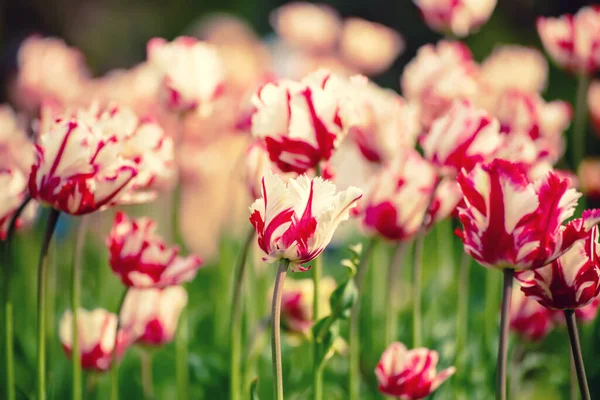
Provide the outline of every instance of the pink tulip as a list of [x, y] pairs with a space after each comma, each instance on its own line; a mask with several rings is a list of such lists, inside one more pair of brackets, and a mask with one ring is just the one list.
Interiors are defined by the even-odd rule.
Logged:
[[[24, 175], [18, 170], [0, 170], [0, 187], [2, 187], [2, 191], [0, 195], [0, 240], [4, 240], [12, 218], [22, 202], [25, 200], [27, 193], [27, 181]], [[35, 217], [37, 208], [34, 203], [30, 203], [21, 214], [16, 223], [16, 229], [24, 225], [29, 225]]]
[[579, 187], [583, 194], [590, 198], [596, 199], [600, 199], [600, 159], [593, 158], [589, 158], [584, 160], [579, 164], [578, 173], [578, 177]]
[[262, 197], [254, 202], [250, 208], [251, 212], [250, 220], [257, 233], [259, 247], [264, 253], [263, 260], [270, 263], [283, 259], [289, 260], [293, 271], [306, 270], [301, 265], [310, 261], [317, 257], [329, 243], [338, 225], [348, 219], [350, 211], [362, 195], [362, 191], [354, 186], [338, 193], [334, 184], [319, 177], [311, 179], [304, 175], [291, 179], [286, 183], [279, 176], [267, 171], [262, 184]]
[[188, 300], [187, 292], [180, 286], [171, 286], [166, 288], [154, 289], [156, 288], [143, 289], [131, 288], [126, 295], [120, 315], [122, 329], [131, 333], [138, 343], [153, 346], [158, 346], [166, 344], [172, 341], [174, 337], [179, 317]]
[[460, 37], [466, 36], [487, 22], [494, 10], [496, 5], [497, 0], [413, 0], [419, 9], [427, 25], [432, 29], [441, 33], [448, 33]]
[[582, 7], [575, 15], [567, 14], [557, 18], [541, 17], [537, 20], [537, 30], [545, 49], [558, 65], [570, 71], [578, 73], [592, 73], [600, 69], [600, 6]]
[[524, 339], [530, 341], [538, 341], [543, 339], [552, 329], [554, 325], [553, 320], [553, 311], [546, 308], [533, 299], [526, 297], [516, 286], [513, 291], [511, 308], [509, 318], [510, 329]]
[[465, 251], [481, 264], [491, 268], [535, 269], [550, 263], [570, 249], [577, 241], [587, 238], [591, 230], [600, 220], [600, 210], [585, 210], [582, 218], [574, 220], [563, 226], [564, 221], [572, 216], [581, 194], [574, 189], [569, 189], [570, 183], [568, 179], [560, 179], [555, 173], [550, 172], [536, 182], [530, 182], [522, 169], [512, 163], [502, 160], [495, 160], [491, 163], [476, 167], [469, 173], [463, 172], [457, 177], [463, 194], [464, 205], [459, 206], [459, 217], [464, 229], [457, 231], [463, 242]]
[[23, 122], [18, 117], [10, 106], [2, 104], [0, 107], [0, 169], [17, 169], [24, 174], [28, 174], [35, 158], [35, 148], [33, 142], [28, 139]]
[[[82, 368], [90, 370], [103, 371], [107, 371], [110, 367], [112, 361], [117, 327], [117, 316], [103, 309], [99, 308], [90, 311], [80, 308], [77, 313], [78, 317], [78, 344], [80, 351]], [[68, 357], [72, 351], [73, 329], [73, 316], [71, 310], [67, 310], [60, 321], [59, 330], [59, 335], [62, 346]], [[132, 338], [127, 332], [120, 330], [117, 339], [117, 357], [121, 357], [132, 342]]]
[[131, 219], [123, 212], [117, 212], [112, 229], [106, 241], [110, 254], [110, 264], [113, 271], [125, 285], [138, 288], [151, 288], [173, 286], [192, 280], [196, 275], [198, 269], [203, 262], [198, 256], [182, 257], [178, 255], [179, 251], [177, 247], [168, 248], [162, 239], [155, 233], [156, 223], [149, 218]]
[[423, 399], [431, 394], [446, 380], [456, 372], [454, 367], [446, 368], [438, 373], [436, 369], [439, 357], [437, 352], [424, 348], [408, 350], [402, 343], [394, 342], [383, 353], [375, 371], [378, 382], [378, 388], [383, 394], [409, 400]]

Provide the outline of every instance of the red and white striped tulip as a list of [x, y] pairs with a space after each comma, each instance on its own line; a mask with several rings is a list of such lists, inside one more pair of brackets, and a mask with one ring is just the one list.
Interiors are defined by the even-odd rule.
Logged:
[[0, 169], [17, 169], [23, 173], [28, 174], [35, 158], [35, 150], [33, 142], [28, 138], [23, 125], [13, 110], [9, 105], [3, 104], [0, 107]]
[[127, 192], [127, 188], [139, 171], [135, 163], [125, 158], [122, 153], [123, 143], [116, 134], [104, 135], [81, 119], [74, 118], [68, 119], [59, 119], [50, 124], [49, 131], [41, 131], [36, 146], [37, 159], [32, 167], [29, 182], [30, 195], [39, 202], [71, 215], [82, 215], [103, 209], [116, 202]]
[[260, 88], [251, 100], [256, 109], [252, 117], [252, 134], [256, 138], [264, 141], [271, 159], [281, 171], [303, 173], [316, 167], [320, 162], [329, 160], [348, 130], [344, 115], [348, 100], [346, 91], [347, 81], [325, 70], [319, 70], [298, 82], [283, 80], [277, 83], [268, 83]]
[[[18, 170], [0, 170], [0, 187], [4, 188], [0, 194], [0, 240], [4, 240], [12, 218], [21, 204], [25, 199], [27, 195], [27, 178]], [[19, 228], [32, 222], [35, 217], [37, 208], [34, 203], [30, 203], [20, 215], [16, 222], [16, 228]]]
[[162, 238], [156, 234], [156, 223], [148, 218], [130, 219], [124, 212], [117, 212], [110, 234], [106, 241], [110, 256], [109, 262], [113, 271], [126, 286], [140, 288], [154, 288], [179, 285], [184, 282], [191, 281], [196, 275], [198, 269], [203, 261], [197, 256], [180, 257], [178, 247], [167, 247]]
[[413, 0], [419, 9], [426, 24], [432, 29], [441, 33], [445, 33], [460, 37], [463, 37], [476, 30], [488, 21], [496, 6], [497, 0]]
[[389, 240], [401, 241], [411, 239], [420, 229], [428, 211], [429, 226], [433, 221], [441, 219], [449, 215], [461, 199], [459, 190], [451, 190], [453, 186], [446, 183], [440, 186], [443, 190], [432, 199], [432, 194], [436, 187], [437, 179], [435, 170], [431, 163], [424, 159], [414, 149], [402, 151], [393, 162], [380, 171], [361, 202], [358, 212], [362, 226], [369, 233], [378, 235]]
[[426, 398], [432, 393], [446, 380], [456, 372], [455, 367], [449, 367], [437, 373], [436, 369], [439, 357], [438, 352], [423, 348], [408, 350], [401, 342], [393, 342], [383, 353], [375, 370], [379, 391], [386, 395], [408, 400], [414, 400]]
[[152, 38], [147, 45], [147, 54], [148, 62], [155, 67], [159, 74], [163, 75], [163, 84], [167, 106], [175, 111], [182, 112], [193, 110], [199, 108], [202, 112], [209, 111], [212, 104], [224, 91], [225, 81], [225, 70], [217, 50], [213, 45], [202, 42], [192, 37], [180, 36], [170, 43], [161, 38]]
[[350, 77], [349, 93], [356, 99], [354, 112], [349, 113], [348, 123], [350, 127], [349, 134], [357, 144], [362, 154], [368, 161], [378, 163], [391, 161], [399, 151], [405, 148], [413, 148], [421, 129], [418, 116], [418, 110], [416, 106], [408, 103], [400, 96], [393, 91], [380, 88], [363, 76]]
[[500, 133], [500, 125], [498, 121], [482, 109], [476, 107], [468, 100], [454, 101], [454, 103], [447, 113], [434, 121], [426, 135], [421, 138], [421, 144], [425, 158], [431, 161], [440, 171], [442, 175], [454, 175], [463, 169], [470, 170], [477, 164], [491, 160], [502, 144], [502, 137]]
[[473, 99], [478, 95], [479, 85], [477, 80], [478, 68], [468, 47], [460, 42], [439, 41], [436, 45], [428, 44], [421, 47], [418, 51], [416, 56], [405, 68], [401, 78], [402, 93], [409, 102], [420, 105], [421, 122], [427, 129], [434, 120], [444, 114], [451, 106], [454, 100], [467, 99]]
[[158, 346], [166, 344], [173, 340], [176, 330], [180, 314], [189, 299], [186, 290], [180, 286], [171, 286], [164, 288], [155, 288], [143, 289], [131, 288], [126, 295], [120, 315], [121, 326], [123, 330], [129, 332], [136, 338], [136, 343], [152, 346]]
[[261, 197], [262, 189], [262, 179], [266, 174], [268, 170], [285, 178], [295, 176], [293, 173], [285, 174], [280, 171], [275, 164], [271, 162], [266, 146], [262, 141], [253, 141], [248, 147], [246, 151], [245, 179], [247, 187], [251, 197], [254, 199]]
[[565, 220], [572, 216], [581, 194], [571, 188], [569, 179], [562, 179], [553, 172], [549, 172], [542, 178], [534, 182], [529, 181], [524, 171], [515, 164], [497, 159], [490, 163], [477, 166], [469, 173], [463, 172], [458, 175], [458, 182], [463, 193], [463, 204], [459, 206], [459, 217], [464, 229], [456, 231], [463, 241], [465, 251], [482, 265], [491, 268], [532, 269], [539, 268], [553, 261], [569, 250], [576, 242], [587, 238], [589, 233], [600, 220], [600, 210], [588, 210], [583, 212], [583, 216], [564, 225]]
[[534, 299], [547, 308], [560, 310], [581, 308], [592, 302], [597, 296], [600, 291], [600, 267], [598, 237], [598, 228], [594, 227], [586, 240], [577, 241], [566, 253], [548, 265], [534, 270], [517, 272], [516, 277], [520, 284], [522, 292], [527, 296]]
[[547, 336], [554, 326], [553, 311], [546, 308], [533, 299], [526, 296], [516, 287], [513, 289], [509, 321], [510, 330], [514, 332], [527, 341], [537, 341], [541, 340]]
[[[89, 311], [82, 308], [78, 308], [78, 344], [81, 356], [81, 362], [82, 368], [89, 370], [102, 371], [107, 371], [111, 365], [115, 343], [115, 339], [117, 328], [117, 315], [111, 313], [104, 309], [99, 308]], [[68, 357], [70, 357], [72, 351], [73, 331], [73, 316], [71, 310], [65, 312], [60, 321], [59, 328], [59, 335], [62, 346]], [[120, 358], [135, 338], [131, 337], [127, 332], [120, 330], [117, 339], [117, 357]]]
[[267, 171], [262, 184], [262, 198], [256, 200], [250, 207], [251, 214], [250, 221], [257, 232], [258, 244], [264, 254], [263, 260], [270, 263], [283, 259], [289, 260], [293, 271], [307, 270], [302, 265], [316, 258], [327, 246], [339, 224], [348, 219], [350, 211], [362, 195], [362, 191], [354, 186], [339, 192], [333, 183], [318, 177], [312, 179], [304, 175], [285, 181], [279, 176]]
[[581, 8], [576, 14], [565, 14], [558, 18], [546, 17], [540, 17], [537, 21], [537, 30], [545, 49], [558, 65], [572, 72], [590, 74], [600, 69], [600, 5]]

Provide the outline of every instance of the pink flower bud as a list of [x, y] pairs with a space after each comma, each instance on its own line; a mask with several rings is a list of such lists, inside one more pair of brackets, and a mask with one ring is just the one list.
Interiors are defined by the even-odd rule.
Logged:
[[106, 241], [110, 254], [110, 264], [113, 271], [122, 281], [127, 286], [139, 288], [145, 288], [173, 286], [192, 280], [195, 276], [202, 262], [200, 258], [196, 256], [182, 257], [178, 255], [179, 251], [177, 247], [168, 248], [162, 239], [155, 233], [156, 223], [148, 218], [130, 219], [124, 212], [117, 212], [110, 234]]
[[448, 33], [459, 37], [463, 37], [474, 31], [487, 22], [494, 10], [497, 2], [496, 0], [413, 0], [419, 9], [427, 25], [432, 29], [441, 33]]
[[187, 292], [180, 286], [171, 286], [166, 288], [156, 289], [143, 289], [131, 288], [128, 292], [124, 302], [120, 317], [123, 330], [130, 332], [132, 336], [137, 338], [136, 342], [151, 346], [160, 346], [172, 341], [175, 334], [179, 317], [188, 300]]
[[568, 251], [548, 265], [534, 270], [517, 272], [516, 277], [521, 285], [521, 289], [525, 295], [534, 299], [547, 308], [560, 310], [581, 308], [590, 303], [600, 293], [600, 262], [598, 258], [598, 229], [594, 226], [586, 240], [578, 240]]
[[[24, 175], [18, 170], [4, 170], [0, 169], [0, 186], [2, 190], [0, 193], [0, 240], [4, 240], [12, 218], [22, 202], [25, 200], [27, 193], [27, 181]], [[32, 222], [35, 217], [37, 207], [32, 201], [25, 209], [17, 220], [16, 225], [17, 228]]]
[[545, 49], [558, 65], [572, 72], [579, 73], [593, 73], [599, 69], [600, 65], [600, 6], [582, 7], [575, 15], [567, 14], [557, 18], [541, 17], [537, 19], [537, 30]]
[[424, 348], [408, 350], [402, 343], [394, 342], [383, 353], [375, 371], [378, 382], [378, 388], [383, 394], [409, 400], [423, 399], [432, 393], [446, 380], [457, 371], [454, 367], [446, 368], [438, 373], [436, 369], [439, 357], [437, 352]]
[[513, 290], [510, 314], [510, 329], [524, 339], [530, 341], [535, 341], [542, 340], [550, 332], [554, 325], [553, 320], [553, 311], [546, 308], [533, 299], [525, 296], [517, 286]]
[[512, 163], [502, 160], [495, 160], [491, 163], [477, 166], [469, 173], [463, 172], [457, 178], [463, 193], [464, 204], [459, 207], [459, 217], [464, 229], [456, 231], [463, 241], [465, 250], [482, 265], [492, 268], [535, 269], [550, 263], [570, 249], [579, 240], [585, 239], [594, 226], [600, 221], [600, 210], [584, 211], [582, 218], [574, 220], [565, 225], [562, 224], [573, 215], [580, 193], [570, 187], [569, 179], [560, 179], [554, 172], [549, 172], [542, 178], [534, 182], [530, 182], [522, 169]]
[[580, 163], [578, 170], [578, 175], [579, 187], [583, 194], [594, 199], [600, 199], [600, 159], [591, 158], [585, 159]]
[[[87, 369], [101, 371], [107, 371], [110, 367], [112, 361], [117, 327], [117, 316], [103, 309], [99, 308], [89, 311], [79, 307], [78, 312], [78, 346], [80, 350], [82, 368]], [[60, 321], [59, 330], [59, 337], [67, 356], [71, 355], [73, 343], [73, 316], [71, 310], [67, 310]], [[121, 357], [132, 342], [131, 337], [124, 331], [119, 331], [117, 341], [117, 357]]]
[[339, 224], [348, 219], [350, 211], [362, 195], [362, 191], [354, 186], [338, 193], [334, 184], [319, 177], [311, 179], [304, 175], [291, 179], [286, 183], [279, 176], [267, 171], [262, 184], [262, 197], [254, 202], [250, 208], [251, 213], [250, 220], [257, 233], [259, 247], [264, 253], [263, 260], [271, 263], [281, 259], [289, 260], [293, 271], [305, 270], [301, 265], [314, 259], [326, 248]]

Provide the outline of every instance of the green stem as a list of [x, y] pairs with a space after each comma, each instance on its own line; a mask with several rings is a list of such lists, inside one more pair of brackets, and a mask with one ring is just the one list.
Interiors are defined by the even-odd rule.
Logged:
[[357, 272], [355, 280], [356, 285], [359, 295], [351, 311], [349, 334], [349, 345], [350, 349], [349, 354], [349, 400], [360, 400], [360, 385], [361, 381], [360, 372], [360, 333], [359, 329], [360, 321], [360, 292], [368, 267], [369, 259], [377, 241], [376, 237], [372, 237], [369, 241], [361, 256], [360, 262], [357, 268]]
[[248, 253], [253, 241], [254, 235], [254, 230], [251, 230], [246, 237], [235, 267], [232, 298], [231, 313], [231, 322], [230, 333], [231, 337], [230, 366], [230, 400], [240, 400], [240, 396], [241, 358], [241, 324], [243, 289], [244, 274], [247, 261]]
[[280, 262], [276, 278], [273, 295], [272, 304], [272, 316], [271, 320], [272, 326], [271, 334], [272, 356], [274, 395], [275, 400], [284, 400], [281, 351], [281, 336], [280, 332], [281, 326], [280, 318], [281, 314], [281, 302], [283, 291], [284, 282], [290, 262], [286, 259], [282, 259]]
[[4, 244], [5, 250], [4, 254], [5, 258], [4, 273], [4, 294], [3, 299], [4, 303], [5, 333], [5, 337], [6, 387], [6, 400], [16, 400], [14, 365], [14, 325], [12, 295], [12, 273], [13, 265], [11, 243], [16, 227], [16, 222], [20, 215], [32, 198], [26, 197], [19, 207], [12, 216], [8, 227]]
[[420, 234], [419, 233], [415, 241], [413, 269], [413, 294], [412, 292], [413, 300], [413, 348], [421, 347], [422, 343], [421, 303], [422, 260], [423, 256], [425, 234]]
[[[484, 326], [484, 338], [483, 343], [494, 343], [495, 330], [497, 329], [497, 311], [499, 307], [499, 301], [498, 303], [500, 284], [499, 280], [500, 276], [496, 270], [487, 270], [485, 276], [485, 303]], [[489, 347], [485, 348], [487, 354]]]
[[578, 398], [578, 380], [572, 352], [570, 349], [569, 353], [570, 357], [570, 378], [569, 399], [572, 400], [577, 400]]
[[189, 399], [189, 378], [188, 355], [188, 333], [189, 335], [188, 307], [186, 306], [180, 315], [179, 324], [176, 335], [176, 375], [177, 397], [179, 399]]
[[86, 214], [80, 218], [74, 249], [72, 277], [71, 284], [71, 306], [73, 318], [72, 333], [73, 339], [71, 356], [73, 381], [72, 392], [73, 400], [77, 400], [82, 398], [82, 379], [81, 356], [79, 347], [78, 311], [80, 306], [81, 270], [83, 251], [89, 218]]
[[409, 246], [408, 242], [404, 241], [397, 244], [394, 254], [388, 267], [388, 275], [386, 291], [386, 298], [385, 303], [387, 308], [388, 308], [385, 314], [385, 343], [386, 345], [392, 342], [396, 336], [396, 330], [398, 323], [398, 306], [397, 302], [398, 282], [405, 257], [406, 251]]
[[152, 361], [152, 355], [151, 350], [144, 349], [140, 353], [140, 360], [141, 378], [144, 398], [149, 400], [154, 398], [153, 380]]
[[500, 331], [498, 347], [497, 367], [496, 374], [496, 400], [506, 400], [506, 375], [507, 357], [509, 326], [509, 316], [511, 304], [513, 280], [514, 280], [514, 270], [506, 268], [503, 271], [504, 275], [504, 279], [502, 295], [501, 320], [500, 325]]
[[579, 385], [582, 400], [590, 400], [591, 398], [586, 376], [584, 364], [580, 344], [579, 337], [574, 310], [564, 310], [570, 341], [573, 359]]
[[118, 305], [117, 312], [117, 324], [115, 333], [115, 337], [113, 345], [112, 353], [111, 374], [111, 400], [118, 400], [119, 396], [119, 384], [118, 361], [118, 338], [121, 318], [120, 317], [124, 302], [129, 291], [129, 286], [124, 291]]
[[578, 78], [578, 83], [576, 96], [575, 117], [573, 128], [572, 144], [571, 145], [572, 152], [571, 156], [573, 165], [573, 170], [576, 171], [585, 154], [586, 136], [587, 104], [587, 95], [589, 83], [589, 76], [585, 73], [581, 73]]
[[[318, 360], [319, 345], [315, 337], [313, 340], [313, 400], [322, 400], [323, 374], [323, 369]], [[322, 260], [323, 254], [315, 259], [312, 267], [313, 273], [313, 321], [317, 321], [320, 314], [320, 302], [319, 300], [320, 282], [322, 271]]]
[[46, 400], [46, 308], [47, 276], [48, 278], [47, 263], [47, 259], [48, 251], [54, 230], [60, 214], [59, 210], [50, 209], [40, 252], [38, 267], [38, 282], [37, 305], [37, 400]]
[[468, 337], [468, 317], [469, 295], [469, 287], [470, 269], [472, 261], [470, 256], [465, 252], [463, 252], [461, 259], [459, 275], [458, 302], [457, 312], [456, 343], [455, 365], [459, 365], [459, 361], [465, 360], [465, 354], [464, 352]]

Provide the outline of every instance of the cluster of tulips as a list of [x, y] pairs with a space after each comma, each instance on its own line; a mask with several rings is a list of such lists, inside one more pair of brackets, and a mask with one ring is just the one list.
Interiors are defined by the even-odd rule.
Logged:
[[[475, 62], [467, 45], [453, 38], [467, 36], [487, 21], [495, 9], [495, 0], [414, 0], [426, 23], [449, 38], [421, 47], [400, 78], [402, 94], [379, 87], [366, 76], [384, 71], [403, 49], [402, 38], [388, 28], [360, 19], [343, 20], [328, 6], [294, 2], [273, 12], [272, 23], [282, 42], [271, 57], [287, 62], [287, 67], [257, 68], [240, 78], [233, 53], [245, 54], [223, 35], [205, 33], [206, 40], [180, 36], [171, 42], [158, 38], [148, 41], [146, 62], [131, 69], [93, 78], [86, 70], [82, 55], [58, 39], [31, 37], [22, 44], [11, 94], [19, 115], [4, 105], [0, 111], [0, 228], [5, 247], [3, 299], [7, 400], [15, 400], [11, 240], [18, 229], [32, 224], [38, 205], [49, 208], [38, 266], [36, 399], [46, 399], [46, 325], [45, 303], [47, 294], [48, 250], [60, 214], [80, 216], [72, 268], [71, 307], [60, 320], [59, 337], [72, 362], [74, 400], [82, 397], [81, 370], [112, 371], [112, 399], [118, 399], [118, 361], [132, 345], [160, 346], [173, 340], [180, 315], [188, 303], [184, 284], [194, 279], [203, 261], [196, 255], [180, 256], [180, 238], [178, 210], [182, 185], [189, 179], [194, 145], [185, 133], [190, 119], [210, 120], [216, 134], [233, 131], [248, 138], [244, 159], [246, 189], [254, 201], [250, 206], [248, 233], [232, 272], [230, 398], [236, 400], [246, 395], [241, 376], [241, 333], [244, 271], [255, 244], [264, 262], [278, 265], [271, 300], [271, 334], [274, 399], [284, 399], [281, 328], [300, 334], [313, 345], [312, 398], [323, 400], [323, 372], [340, 339], [340, 321], [348, 321], [348, 399], [361, 399], [359, 307], [363, 282], [375, 244], [384, 241], [397, 247], [388, 271], [386, 338], [388, 345], [374, 371], [381, 393], [403, 399], [425, 399], [458, 370], [451, 366], [437, 372], [438, 352], [423, 346], [421, 283], [425, 237], [441, 220], [456, 217], [462, 226], [455, 232], [465, 246], [459, 276], [468, 276], [471, 260], [504, 277], [497, 362], [496, 399], [506, 399], [507, 341], [509, 327], [531, 341], [544, 337], [553, 326], [566, 323], [582, 398], [590, 400], [576, 322], [595, 319], [600, 289], [598, 229], [600, 210], [588, 209], [573, 219], [580, 197], [576, 175], [554, 168], [566, 151], [563, 135], [575, 116], [570, 146], [573, 170], [582, 165], [580, 185], [590, 196], [600, 192], [585, 176], [594, 174], [594, 160], [583, 161], [588, 104], [594, 123], [600, 121], [600, 83], [589, 85], [589, 79], [600, 67], [600, 7], [585, 7], [574, 15], [538, 19], [537, 31], [551, 60], [580, 78], [576, 108], [563, 101], [545, 101], [542, 96], [548, 73], [547, 61], [539, 50], [515, 45], [498, 48], [481, 63]], [[154, 201], [166, 193], [166, 240], [156, 233], [157, 223], [148, 217], [134, 218], [119, 210], [106, 240], [108, 264], [125, 287], [116, 314], [101, 308], [88, 311], [80, 307], [81, 253], [92, 214]], [[323, 275], [323, 255], [340, 223], [351, 220], [365, 237], [363, 244], [350, 247], [343, 265], [349, 272], [341, 284]], [[412, 250], [412, 349], [396, 340], [398, 280], [404, 254]], [[469, 286], [463, 281], [456, 324], [465, 326]], [[466, 331], [458, 328], [456, 352], [464, 351]], [[311, 279], [285, 280], [288, 271], [311, 275]]]

